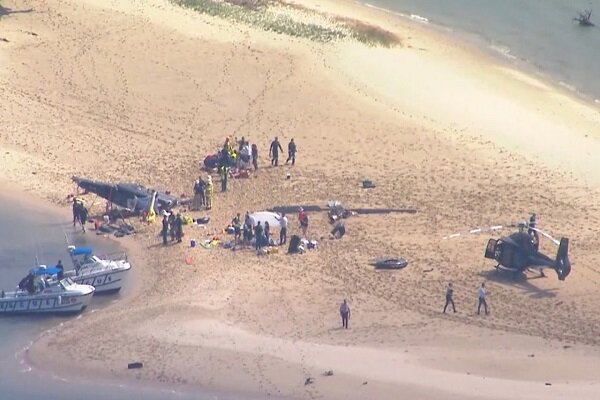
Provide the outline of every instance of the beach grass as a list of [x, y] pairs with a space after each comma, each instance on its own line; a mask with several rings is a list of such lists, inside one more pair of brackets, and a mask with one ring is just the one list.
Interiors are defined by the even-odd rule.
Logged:
[[170, 0], [176, 5], [190, 9], [200, 13], [229, 20], [279, 34], [308, 39], [313, 41], [325, 43], [337, 40], [352, 39], [370, 46], [392, 47], [400, 44], [399, 38], [394, 34], [381, 28], [353, 19], [332, 16], [309, 9], [300, 5], [292, 4], [277, 0]]

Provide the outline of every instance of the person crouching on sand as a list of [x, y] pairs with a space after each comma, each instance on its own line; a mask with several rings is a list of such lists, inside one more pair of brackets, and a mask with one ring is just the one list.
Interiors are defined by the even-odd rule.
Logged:
[[453, 299], [453, 284], [449, 282], [446, 292], [446, 302], [442, 313], [446, 313], [446, 308], [447, 310], [448, 305], [452, 305], [452, 310], [453, 308], [454, 313], [456, 313], [455, 305]]
[[342, 325], [344, 329], [348, 329], [348, 321], [350, 317], [350, 308], [348, 304], [346, 299], [344, 299], [342, 304], [340, 305], [340, 309], [339, 309], [342, 320]]

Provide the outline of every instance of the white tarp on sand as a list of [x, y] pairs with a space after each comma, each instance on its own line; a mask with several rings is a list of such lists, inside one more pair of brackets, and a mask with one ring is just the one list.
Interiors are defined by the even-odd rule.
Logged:
[[259, 221], [261, 222], [261, 226], [268, 222], [271, 228], [280, 228], [280, 222], [281, 216], [277, 213], [265, 211], [260, 212], [256, 212], [249, 215], [253, 227], [256, 226]]

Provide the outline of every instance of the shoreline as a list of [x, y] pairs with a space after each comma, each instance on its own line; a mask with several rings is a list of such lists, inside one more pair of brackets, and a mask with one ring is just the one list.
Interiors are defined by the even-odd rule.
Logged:
[[[183, 266], [182, 259], [193, 250], [174, 246], [157, 247], [156, 226], [142, 226], [131, 244], [143, 267], [138, 296], [128, 296], [127, 308], [85, 315], [68, 330], [41, 339], [32, 350], [32, 359], [44, 368], [52, 365], [68, 371], [68, 360], [58, 364], [54, 355], [62, 350], [76, 365], [121, 378], [133, 374], [122, 370], [126, 361], [141, 358], [153, 360], [129, 379], [213, 388], [235, 388], [247, 393], [281, 394], [295, 398], [315, 397], [385, 398], [398, 388], [433, 399], [468, 395], [475, 385], [490, 398], [507, 382], [521, 381], [510, 397], [531, 398], [547, 392], [550, 399], [566, 393], [586, 399], [593, 391], [555, 382], [551, 390], [539, 384], [549, 377], [556, 382], [562, 376], [548, 366], [558, 359], [571, 366], [569, 380], [598, 381], [585, 367], [598, 361], [595, 318], [569, 299], [593, 291], [594, 240], [591, 233], [563, 227], [598, 219], [589, 186], [560, 173], [548, 155], [527, 163], [527, 147], [508, 150], [489, 121], [478, 122], [491, 129], [478, 141], [446, 121], [433, 103], [404, 107], [427, 94], [414, 88], [396, 93], [379, 90], [381, 84], [406, 88], [403, 82], [378, 81], [382, 71], [364, 61], [391, 61], [385, 52], [346, 44], [327, 47], [295, 40], [283, 45], [272, 35], [240, 27], [235, 40], [211, 46], [210, 38], [192, 42], [180, 32], [206, 21], [213, 23], [216, 37], [225, 23], [175, 10], [151, 8], [164, 3], [156, 1], [147, 6], [135, 1], [90, 9], [91, 17], [66, 9], [69, 17], [96, 24], [115, 7], [133, 7], [121, 22], [133, 32], [148, 30], [154, 34], [143, 38], [172, 35], [161, 49], [170, 75], [180, 74], [186, 83], [203, 78], [193, 74], [199, 67], [168, 52], [179, 43], [186, 51], [201, 50], [215, 73], [223, 69], [217, 61], [227, 57], [225, 87], [232, 81], [249, 95], [232, 101], [238, 109], [259, 103], [245, 115], [217, 108], [234, 95], [207, 88], [217, 100], [201, 98], [180, 88], [181, 95], [204, 105], [203, 112], [215, 119], [228, 111], [250, 131], [266, 131], [262, 140], [289, 123], [301, 143], [303, 169], [295, 168], [293, 181], [272, 187], [283, 171], [267, 167], [252, 179], [253, 191], [246, 182], [232, 181], [232, 193], [217, 195], [218, 207], [210, 212], [212, 228], [226, 225], [233, 210], [266, 208], [270, 197], [282, 202], [323, 201], [334, 195], [347, 204], [416, 204], [418, 215], [348, 219], [349, 235], [341, 242], [322, 241], [318, 252], [295, 258], [275, 254], [263, 260], [221, 250], [195, 250], [193, 266]], [[573, 235], [579, 268], [568, 284], [559, 286], [553, 277], [521, 291], [485, 273], [489, 269], [472, 250], [481, 245], [477, 239], [442, 244], [434, 238], [471, 223], [486, 223], [517, 213], [527, 213], [532, 204], [511, 188], [518, 184], [527, 187], [553, 229]], [[111, 166], [105, 157], [82, 166], [61, 160], [53, 175], [75, 168], [110, 180], [126, 172], [133, 179], [169, 183], [177, 193], [185, 190], [197, 159], [175, 152], [157, 157], [160, 142], [129, 135], [126, 148], [105, 142], [108, 151], [119, 152], [129, 163], [129, 169]], [[499, 305], [490, 320], [482, 320], [465, 311], [451, 321], [438, 314], [438, 295], [450, 276], [456, 283], [461, 304], [470, 304], [470, 292], [482, 278], [490, 279]], [[413, 39], [419, 43], [435, 44], [427, 54], [410, 47], [394, 52], [404, 64], [397, 69], [414, 78], [417, 86], [439, 71], [434, 65], [442, 59], [435, 35]], [[141, 126], [139, 130], [174, 132], [191, 123], [182, 116], [164, 118], [150, 95], [142, 106], [122, 93], [117, 107], [144, 110], [146, 118], [158, 120], [155, 126]], [[409, 255], [412, 266], [400, 275], [373, 274], [363, 266], [383, 250]], [[89, 354], [79, 354], [72, 341], [109, 324], [120, 332], [119, 340], [128, 345], [120, 354], [110, 349], [114, 337], [101, 333], [91, 339], [96, 348]], [[331, 305], [348, 296], [358, 319], [347, 333], [333, 327], [338, 318]], [[446, 60], [444, 78], [455, 78], [460, 67], [471, 64], [471, 73], [490, 59], [476, 59], [478, 53], [465, 61]], [[466, 92], [484, 105], [497, 104], [481, 94], [499, 83], [484, 81], [498, 70], [479, 75], [486, 84]], [[302, 115], [310, 115], [316, 126], [288, 119], [289, 110], [277, 108], [282, 98]], [[365, 176], [376, 177], [379, 189], [369, 193], [349, 187]], [[443, 380], [460, 377], [458, 387], [416, 385], [433, 375]], [[323, 151], [332, 145], [355, 156], [357, 165], [348, 167], [343, 159]], [[526, 92], [540, 82], [524, 75], [507, 86]], [[370, 156], [361, 156], [356, 147], [380, 155], [380, 162], [397, 166], [398, 171], [382, 171]], [[100, 126], [74, 115], [65, 118], [92, 126], [101, 139], [113, 137]], [[39, 188], [50, 201], [58, 201], [63, 185]], [[133, 74], [122, 74], [129, 90], [142, 91]], [[529, 351], [538, 354], [530, 371], [521, 366]], [[310, 216], [318, 230], [328, 226], [324, 216]], [[396, 165], [392, 145], [402, 149], [404, 164]], [[158, 27], [148, 15], [174, 17]], [[409, 227], [412, 233], [390, 233], [386, 226]], [[456, 113], [447, 117], [469, 126], [469, 117]], [[195, 141], [218, 142], [219, 134], [209, 133]], [[321, 96], [325, 101], [318, 107], [300, 101]], [[464, 43], [453, 44], [449, 54], [464, 54]], [[228, 131], [234, 126], [225, 122], [206, 131]], [[329, 367], [339, 372], [331, 379], [318, 376]], [[521, 174], [519, 165], [536, 170], [535, 177]], [[410, 33], [423, 29], [391, 21]], [[301, 384], [306, 375], [317, 378], [314, 386]], [[134, 34], [115, 39], [119, 43], [138, 40]], [[538, 118], [525, 113], [520, 117], [535, 125]], [[579, 128], [559, 144], [583, 135]], [[42, 184], [30, 175], [26, 187]], [[568, 345], [555, 338], [571, 338], [577, 345]], [[29, 148], [16, 150], [37, 160]], [[196, 38], [212, 28], [197, 27]], [[116, 92], [122, 84], [102, 83]], [[266, 83], [256, 89], [249, 77]], [[175, 136], [175, 145], [193, 137]], [[156, 158], [165, 168], [148, 167]], [[477, 336], [494, 337], [493, 346]], [[487, 187], [491, 175], [499, 187]], [[389, 375], [389, 364], [402, 373]], [[95, 43], [102, 55], [108, 45]], [[544, 86], [551, 96], [565, 96]], [[490, 364], [490, 357], [500, 358], [499, 365]], [[356, 67], [358, 75], [352, 75], [347, 66]], [[578, 103], [570, 100], [566, 114]], [[169, 173], [174, 167], [184, 178]], [[451, 97], [453, 87], [442, 87]], [[190, 238], [204, 232], [188, 231]], [[580, 344], [587, 336], [591, 347]], [[197, 153], [211, 148], [205, 143]], [[541, 93], [530, 94], [538, 102]], [[22, 164], [13, 169], [23, 174]], [[465, 373], [450, 373], [453, 367]], [[478, 387], [480, 378], [489, 382]], [[91, 64], [99, 71], [101, 62]], [[153, 70], [148, 76], [162, 76]], [[594, 180], [584, 173], [582, 180]], [[120, 69], [132, 68], [123, 62]]]
[[373, 4], [366, 1], [354, 0], [339, 0], [343, 2], [352, 2], [362, 6], [400, 17], [419, 24], [433, 32], [445, 32], [455, 37], [452, 40], [473, 46], [475, 49], [493, 57], [501, 64], [505, 64], [514, 68], [518, 71], [537, 79], [546, 84], [552, 86], [554, 90], [561, 92], [583, 102], [587, 105], [594, 107], [600, 112], [600, 93], [597, 94], [587, 93], [578, 89], [571, 83], [562, 81], [560, 77], [554, 75], [548, 71], [543, 71], [534, 65], [534, 60], [528, 59], [511, 54], [511, 49], [501, 45], [496, 45], [488, 39], [483, 38], [480, 34], [467, 32], [458, 27], [454, 27], [446, 25], [433, 21], [426, 15], [422, 15], [397, 11]]

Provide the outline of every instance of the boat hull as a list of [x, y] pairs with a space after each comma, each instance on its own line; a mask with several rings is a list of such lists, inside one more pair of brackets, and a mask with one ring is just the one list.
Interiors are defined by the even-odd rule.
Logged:
[[0, 315], [15, 314], [31, 314], [54, 313], [58, 314], [71, 313], [76, 313], [80, 312], [89, 305], [94, 292], [92, 291], [86, 294], [63, 294], [61, 295], [53, 294], [45, 296], [33, 296], [11, 297], [0, 298]]
[[97, 290], [94, 292], [103, 294], [116, 292], [120, 290], [128, 275], [130, 268], [125, 269], [115, 270], [103, 272], [97, 274], [74, 276], [72, 277], [73, 281], [79, 284], [83, 284], [92, 286]]

